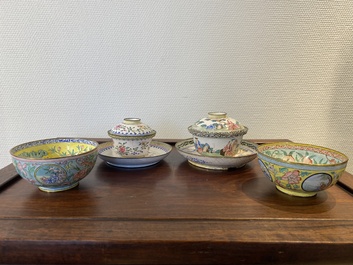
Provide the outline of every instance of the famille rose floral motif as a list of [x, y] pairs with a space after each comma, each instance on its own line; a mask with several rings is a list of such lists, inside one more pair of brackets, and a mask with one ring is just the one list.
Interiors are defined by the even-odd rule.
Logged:
[[194, 136], [214, 138], [231, 138], [239, 136], [242, 136], [246, 134], [248, 130], [248, 128], [242, 125], [236, 120], [227, 116], [227, 114], [223, 112], [209, 112], [208, 117], [200, 119], [192, 125], [188, 127], [189, 132]]
[[236, 120], [227, 116], [226, 112], [209, 112], [208, 117], [200, 119], [192, 125], [188, 127], [189, 132], [193, 135], [195, 149], [199, 154], [209, 156], [232, 157], [238, 153], [243, 136], [248, 132], [248, 128], [242, 125]]
[[149, 146], [149, 141], [141, 141], [135, 142], [138, 144], [134, 146], [131, 146], [129, 142], [122, 142], [116, 141], [115, 144], [114, 148], [118, 154], [122, 155], [123, 156], [138, 156], [148, 152], [150, 145]]
[[285, 189], [295, 190], [299, 190], [303, 189], [304, 191], [313, 192], [317, 192], [326, 189], [337, 182], [341, 173], [345, 170], [344, 169], [340, 171], [329, 171], [329, 173], [317, 173], [316, 171], [293, 169], [288, 169], [287, 167], [275, 166], [269, 162], [259, 160], [262, 169], [267, 177], [277, 185]]
[[281, 176], [277, 176], [275, 180], [275, 183], [280, 186], [286, 188], [296, 189], [300, 189], [300, 184], [302, 179], [300, 176], [300, 171], [298, 170], [294, 170], [292, 171], [288, 171], [282, 175]]
[[313, 145], [287, 142], [281, 143], [266, 144], [258, 146], [258, 155], [260, 167], [264, 173], [276, 186], [278, 190], [290, 195], [304, 197], [314, 196], [318, 192], [326, 189], [337, 183], [338, 180], [345, 170], [348, 161], [348, 157], [337, 151], [323, 147]]
[[119, 156], [128, 158], [135, 157], [144, 157], [148, 155], [149, 148], [153, 137], [156, 135], [156, 131], [152, 129], [147, 125], [143, 123], [141, 123], [141, 119], [137, 118], [125, 118], [123, 122], [118, 124], [108, 131], [108, 135], [112, 138], [114, 147], [113, 152], [115, 156], [119, 157]]
[[222, 119], [215, 119], [205, 118], [195, 123], [195, 125], [199, 126], [206, 129], [215, 130], [235, 130], [241, 128], [239, 122], [224, 118]]
[[51, 139], [40, 140], [19, 145], [11, 149], [10, 153], [12, 157], [13, 164], [18, 174], [32, 184], [37, 186], [40, 190], [48, 192], [56, 192], [70, 189], [78, 185], [78, 182], [86, 176], [87, 176], [94, 166], [98, 155], [98, 143], [94, 141], [84, 139], [68, 138], [55, 138]]

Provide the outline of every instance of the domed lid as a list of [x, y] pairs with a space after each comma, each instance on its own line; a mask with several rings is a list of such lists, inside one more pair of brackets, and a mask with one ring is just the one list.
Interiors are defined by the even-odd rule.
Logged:
[[108, 135], [113, 138], [130, 137], [128, 138], [135, 137], [154, 137], [156, 133], [156, 131], [151, 128], [147, 125], [143, 123], [142, 123], [140, 118], [125, 118], [122, 123], [120, 123], [112, 128], [112, 129], [108, 131]]
[[194, 135], [204, 137], [212, 137], [216, 138], [221, 137], [226, 137], [239, 136], [243, 135], [247, 133], [248, 129], [247, 127], [241, 124], [236, 120], [227, 116], [227, 113], [223, 112], [209, 112], [207, 118], [202, 118], [192, 125], [188, 127], [189, 132]]

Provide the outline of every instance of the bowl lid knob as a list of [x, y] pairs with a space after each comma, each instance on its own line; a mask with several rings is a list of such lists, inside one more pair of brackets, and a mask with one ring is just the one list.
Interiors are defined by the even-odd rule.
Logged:
[[227, 117], [227, 113], [225, 112], [209, 112], [208, 114], [208, 118], [213, 119], [218, 119], [225, 118]]

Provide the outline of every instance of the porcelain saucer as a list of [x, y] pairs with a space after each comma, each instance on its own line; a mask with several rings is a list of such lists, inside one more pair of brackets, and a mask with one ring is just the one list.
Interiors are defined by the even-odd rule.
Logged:
[[207, 156], [199, 154], [195, 149], [194, 143], [192, 138], [177, 142], [175, 146], [179, 153], [187, 159], [190, 164], [203, 168], [217, 170], [226, 170], [230, 168], [238, 168], [242, 167], [257, 157], [257, 145], [251, 142], [242, 140], [240, 150], [234, 157], [225, 157]]
[[146, 157], [138, 158], [125, 158], [114, 155], [112, 151], [113, 147], [113, 141], [107, 142], [99, 145], [98, 150], [98, 156], [108, 164], [108, 165], [125, 168], [134, 168], [145, 167], [153, 165], [159, 162], [169, 155], [172, 149], [170, 145], [165, 143], [156, 141], [152, 141], [151, 144], [148, 155]]

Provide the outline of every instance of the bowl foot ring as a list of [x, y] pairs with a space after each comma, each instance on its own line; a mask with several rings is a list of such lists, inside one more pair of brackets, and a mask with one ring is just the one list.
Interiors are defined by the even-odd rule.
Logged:
[[291, 190], [286, 189], [282, 187], [276, 185], [277, 190], [278, 190], [283, 193], [291, 196], [300, 197], [312, 197], [317, 195], [317, 192], [303, 192]]
[[228, 170], [228, 168], [222, 167], [213, 166], [201, 164], [194, 162], [189, 160], [188, 162], [192, 165], [197, 167], [200, 168], [212, 170]]
[[39, 190], [46, 192], [56, 192], [65, 191], [73, 188], [79, 185], [79, 182], [75, 183], [71, 185], [62, 187], [39, 187], [38, 186]]

